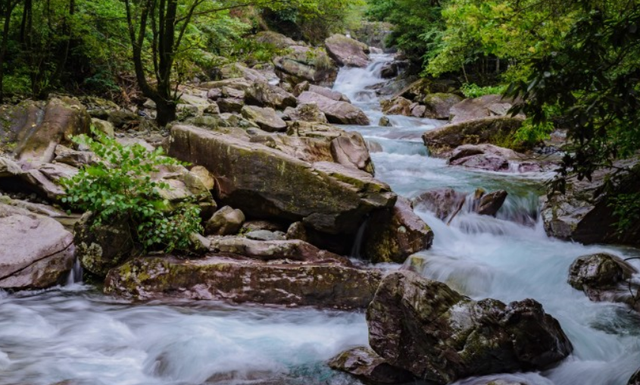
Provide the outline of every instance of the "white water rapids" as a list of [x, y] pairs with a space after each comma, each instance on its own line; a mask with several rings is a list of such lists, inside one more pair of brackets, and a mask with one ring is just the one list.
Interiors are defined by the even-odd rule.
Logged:
[[[106, 297], [93, 288], [74, 283], [67, 287], [40, 293], [0, 294], [0, 385], [50, 385], [65, 381], [65, 385], [115, 385], [280, 384], [361, 384], [357, 380], [326, 368], [325, 362], [340, 351], [367, 343], [367, 329], [363, 313], [223, 305], [212, 302], [181, 302], [170, 304], [131, 304]], [[640, 256], [638, 250], [573, 244], [548, 238], [540, 226], [522, 226], [508, 220], [518, 213], [535, 213], [544, 175], [519, 176], [471, 171], [447, 166], [443, 160], [429, 158], [420, 139], [421, 133], [443, 123], [425, 119], [391, 117], [394, 127], [374, 126], [382, 115], [375, 94], [365, 88], [382, 81], [377, 74], [387, 56], [377, 56], [368, 69], [343, 69], [334, 88], [346, 94], [369, 115], [374, 127], [348, 127], [381, 144], [383, 151], [372, 154], [378, 178], [390, 184], [398, 194], [411, 197], [433, 187], [449, 187], [469, 192], [480, 186], [489, 191], [502, 188], [511, 194], [497, 219], [463, 212], [448, 226], [427, 212], [418, 212], [435, 231], [435, 241], [432, 249], [422, 253], [425, 276], [445, 282], [465, 294], [477, 299], [489, 297], [507, 301], [534, 298], [543, 304], [546, 311], [558, 319], [575, 347], [575, 352], [558, 366], [540, 373], [510, 374], [499, 378], [523, 381], [530, 385], [623, 385], [640, 364], [640, 317], [621, 305], [591, 302], [584, 294], [573, 289], [566, 283], [569, 264], [578, 256], [604, 250], [623, 257]], [[459, 385], [473, 385], [481, 379], [460, 380]]]

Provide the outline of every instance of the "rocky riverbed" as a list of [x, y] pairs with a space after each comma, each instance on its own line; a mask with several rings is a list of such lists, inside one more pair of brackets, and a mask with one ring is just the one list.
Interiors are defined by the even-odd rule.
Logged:
[[[597, 194], [599, 178], [587, 189], [574, 188], [567, 197], [552, 197], [539, 204], [556, 159], [535, 148], [504, 148], [497, 146], [522, 123], [522, 117], [505, 116], [511, 102], [494, 96], [464, 101], [449, 84], [412, 83], [384, 96], [401, 82], [384, 80], [395, 64], [391, 55], [370, 55], [369, 47], [344, 36], [332, 36], [323, 47], [311, 47], [270, 32], [258, 37], [293, 50], [274, 61], [273, 68], [253, 69], [239, 63], [222, 68], [220, 79], [183, 86], [179, 122], [159, 130], [148, 118], [155, 114], [152, 102], [128, 110], [97, 99], [60, 97], [3, 107], [0, 220], [0, 316], [0, 384], [196, 384], [401, 383], [424, 379], [437, 384], [624, 385], [640, 365], [640, 346], [636, 297], [640, 251], [631, 247], [604, 246], [603, 241], [635, 245], [636, 238], [614, 236], [610, 219], [602, 219], [606, 197]], [[124, 144], [160, 147], [189, 166], [164, 167], [152, 176], [168, 185], [164, 198], [174, 206], [192, 202], [201, 208], [204, 236], [195, 236], [194, 256], [140, 254], [125, 222], [89, 227], [92, 215], [63, 211], [61, 179], [94, 162], [97, 155], [71, 141], [72, 136], [89, 132], [90, 124]], [[98, 286], [79, 283], [80, 269]], [[622, 176], [619, 188], [636, 188]], [[555, 239], [550, 236], [593, 244], [589, 246]]]

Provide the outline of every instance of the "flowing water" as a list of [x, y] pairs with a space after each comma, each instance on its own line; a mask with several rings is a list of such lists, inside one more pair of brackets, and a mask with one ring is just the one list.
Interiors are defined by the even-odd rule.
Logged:
[[[0, 294], [0, 385], [49, 385], [65, 381], [65, 385], [85, 384], [126, 385], [161, 384], [173, 385], [210, 384], [361, 384], [348, 376], [331, 371], [324, 362], [345, 348], [367, 344], [367, 329], [363, 313], [225, 305], [213, 302], [191, 302], [132, 304], [103, 296], [96, 289], [79, 283], [79, 271], [75, 268], [67, 287], [40, 293]], [[506, 301], [534, 298], [543, 304], [546, 311], [558, 318], [575, 347], [574, 353], [555, 368], [539, 373], [511, 374], [500, 378], [523, 381], [531, 385], [622, 385], [640, 365], [640, 317], [620, 305], [592, 302], [566, 283], [568, 267], [577, 256], [604, 250], [624, 257], [639, 256], [638, 250], [574, 244], [547, 238], [537, 219], [537, 206], [543, 180], [549, 176], [540, 174], [514, 175], [471, 171], [447, 166], [443, 160], [428, 157], [420, 138], [421, 133], [443, 124], [437, 121], [404, 117], [391, 117], [394, 127], [350, 127], [381, 146], [382, 150], [372, 154], [378, 178], [388, 183], [401, 195], [413, 197], [430, 188], [449, 187], [470, 193], [480, 186], [486, 190], [505, 189], [511, 194], [496, 218], [479, 216], [464, 209], [447, 225], [428, 212], [417, 211], [436, 232], [433, 248], [421, 253], [425, 276], [445, 282], [457, 290], [477, 299], [491, 297]], [[382, 115], [376, 95], [368, 88], [380, 82], [379, 69], [390, 57], [378, 55], [368, 69], [343, 69], [334, 88], [346, 94], [363, 109], [375, 124]], [[494, 377], [461, 380], [458, 385], [471, 385]]]

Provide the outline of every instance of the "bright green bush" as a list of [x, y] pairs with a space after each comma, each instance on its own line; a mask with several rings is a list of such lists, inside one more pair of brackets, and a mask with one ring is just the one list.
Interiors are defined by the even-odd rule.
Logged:
[[476, 98], [487, 95], [494, 94], [500, 94], [504, 92], [505, 88], [504, 86], [489, 86], [481, 87], [473, 83], [465, 83], [460, 89], [460, 90], [466, 98]]
[[89, 147], [99, 158], [95, 163], [84, 167], [76, 176], [61, 181], [67, 194], [62, 200], [73, 208], [94, 213], [93, 226], [111, 223], [123, 219], [129, 222], [133, 231], [133, 239], [146, 251], [188, 251], [191, 245], [190, 234], [201, 231], [198, 205], [186, 203], [174, 209], [161, 196], [158, 190], [170, 188], [166, 183], [153, 180], [151, 176], [160, 166], [181, 164], [177, 160], [164, 156], [161, 147], [151, 152], [138, 144], [131, 146], [123, 146], [113, 139], [97, 133], [97, 141], [84, 135], [74, 138], [75, 142]]

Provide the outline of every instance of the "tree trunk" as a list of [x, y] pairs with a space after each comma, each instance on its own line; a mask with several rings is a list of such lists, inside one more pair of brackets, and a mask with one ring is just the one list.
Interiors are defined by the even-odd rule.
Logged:
[[177, 105], [175, 101], [168, 101], [162, 98], [158, 98], [158, 100], [155, 100], [157, 113], [156, 120], [159, 126], [163, 127], [169, 123], [176, 120], [176, 109]]

